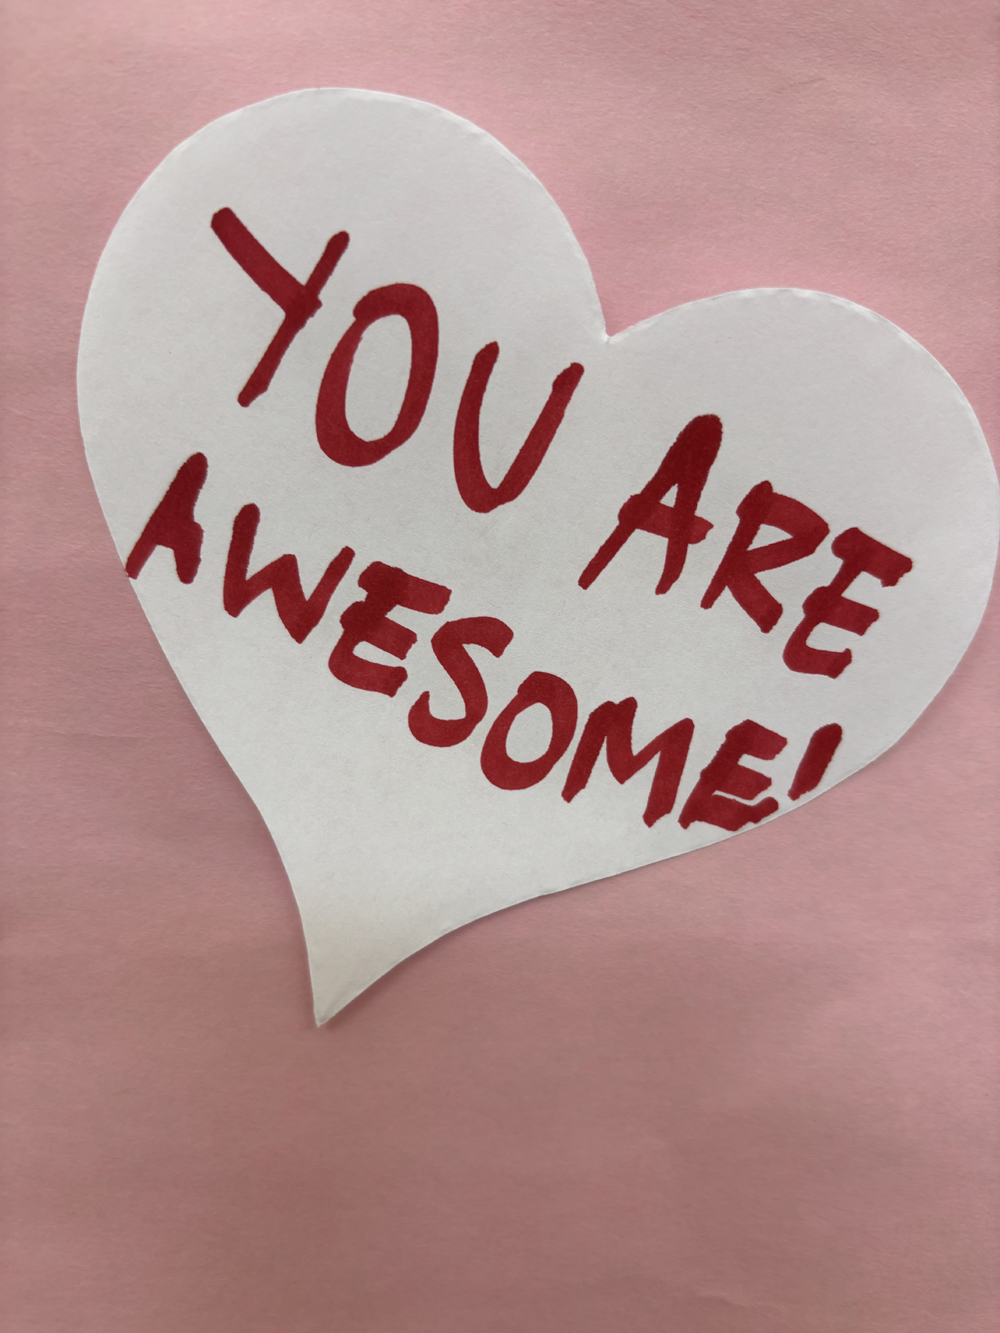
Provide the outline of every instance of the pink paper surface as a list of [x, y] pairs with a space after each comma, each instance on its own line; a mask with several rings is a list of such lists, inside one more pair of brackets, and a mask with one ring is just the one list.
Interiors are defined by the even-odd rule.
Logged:
[[370, 86], [437, 102], [485, 127], [526, 162], [556, 198], [589, 256], [612, 332], [677, 303], [733, 288], [788, 285], [830, 291], [876, 309], [922, 342], [958, 380], [993, 443], [998, 434], [998, 56], [993, 2], [582, 4], [59, 3], [6, 0], [3, 22], [3, 337], [4, 867], [2, 1156], [5, 1196], [0, 1322], [14, 1333], [608, 1333], [983, 1333], [996, 1327], [998, 1188], [998, 644], [995, 612], [939, 699], [886, 757], [790, 818], [686, 857], [516, 908], [465, 928], [403, 964], [321, 1031], [313, 1028], [303, 945], [291, 893], [269, 835], [177, 685], [118, 563], [90, 481], [75, 417], [75, 344], [90, 277], [109, 231], [135, 189], [173, 145], [219, 114], [282, 91], [312, 85]]

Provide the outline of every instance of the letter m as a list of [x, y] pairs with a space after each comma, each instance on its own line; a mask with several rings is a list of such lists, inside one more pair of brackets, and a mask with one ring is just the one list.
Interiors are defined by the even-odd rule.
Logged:
[[624, 784], [655, 758], [657, 762], [643, 819], [650, 828], [673, 808], [694, 730], [692, 719], [684, 719], [662, 732], [637, 753], [633, 751], [632, 736], [637, 704], [636, 698], [628, 698], [617, 703], [610, 701], [603, 703], [590, 714], [573, 758], [562, 794], [564, 800], [571, 801], [586, 786], [603, 747], [611, 774], [619, 784]]

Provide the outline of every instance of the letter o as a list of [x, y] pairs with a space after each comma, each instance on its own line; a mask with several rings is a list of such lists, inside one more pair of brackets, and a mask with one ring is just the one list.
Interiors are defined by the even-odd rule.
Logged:
[[[481, 754], [481, 769], [493, 786], [507, 790], [519, 790], [533, 786], [545, 778], [569, 747], [576, 729], [578, 713], [577, 699], [570, 685], [560, 677], [545, 672], [534, 672], [521, 683], [514, 697], [496, 718], [485, 739]], [[552, 735], [548, 748], [539, 758], [527, 762], [516, 761], [508, 755], [506, 742], [511, 727], [518, 714], [537, 704], [542, 704], [549, 710], [552, 721]]]
[[[368, 292], [354, 307], [354, 321], [343, 336], [331, 356], [322, 379], [317, 400], [315, 421], [318, 442], [324, 453], [335, 462], [352, 468], [374, 464], [407, 441], [417, 429], [425, 411], [435, 374], [439, 340], [437, 311], [431, 298], [422, 288], [409, 284], [393, 284]], [[386, 435], [374, 440], [366, 440], [353, 433], [346, 416], [346, 394], [354, 357], [365, 331], [376, 321], [397, 314], [406, 320], [411, 338], [411, 359], [406, 391], [394, 425]]]

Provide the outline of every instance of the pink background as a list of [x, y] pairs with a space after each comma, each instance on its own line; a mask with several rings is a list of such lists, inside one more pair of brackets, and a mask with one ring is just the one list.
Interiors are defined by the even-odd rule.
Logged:
[[789, 285], [832, 291], [879, 310], [926, 345], [958, 379], [992, 440], [998, 441], [998, 54], [994, 0], [682, 0], [507, 0], [503, 5], [419, 0], [4, 0], [3, 237], [5, 668], [4, 682], [3, 1261], [0, 1321], [9, 1333], [953, 1333], [996, 1329], [998, 1188], [998, 639], [995, 613], [940, 698], [890, 754], [818, 802], [766, 828], [693, 855], [508, 911], [452, 935], [395, 970], [322, 1031], [312, 1028], [303, 944], [289, 887], [267, 831], [176, 684], [118, 564], [88, 476], [76, 420], [73, 360], [82, 308], [99, 251], [133, 190], [177, 142], [227, 110], [301, 85], [367, 85], [438, 102], [488, 128], [548, 184], [588, 253], [613, 331], [678, 302], [739, 287]]

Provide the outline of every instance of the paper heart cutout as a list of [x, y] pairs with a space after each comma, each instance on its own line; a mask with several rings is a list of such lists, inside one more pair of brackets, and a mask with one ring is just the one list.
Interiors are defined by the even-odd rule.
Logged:
[[812, 798], [877, 757], [913, 723], [960, 660], [985, 607], [997, 542], [997, 481], [976, 419], [954, 382], [924, 349], [876, 314], [834, 297], [785, 289], [731, 293], [672, 310], [609, 339], [587, 263], [557, 206], [525, 167], [484, 132], [439, 108], [382, 93], [315, 89], [252, 106], [211, 124], [170, 154], [128, 205], [101, 258], [86, 309], [79, 360], [80, 413], [87, 454], [107, 521], [152, 626], [196, 709], [261, 811], [282, 855], [302, 914], [320, 1023], [392, 966], [447, 931], [503, 907], [712, 843]]

